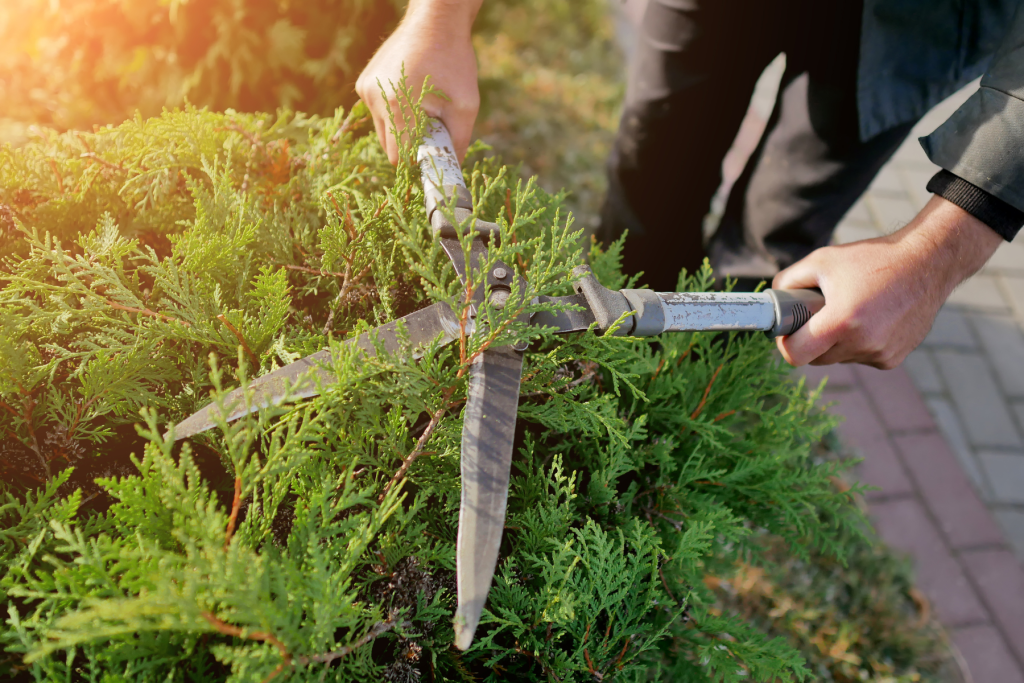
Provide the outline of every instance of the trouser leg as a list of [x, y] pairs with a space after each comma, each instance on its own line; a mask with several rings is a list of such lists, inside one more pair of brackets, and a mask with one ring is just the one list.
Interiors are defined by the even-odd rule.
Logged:
[[631, 62], [626, 102], [618, 134], [608, 165], [609, 188], [597, 236], [607, 244], [629, 230], [624, 256], [624, 270], [628, 273], [645, 272], [644, 283], [659, 291], [674, 291], [681, 267], [693, 271], [703, 261], [702, 223], [721, 178], [721, 160], [731, 144], [746, 111], [753, 87], [762, 70], [781, 51], [778, 25], [785, 23], [784, 3], [759, 0], [650, 0], [643, 16]]
[[828, 243], [838, 222], [867, 188], [870, 182], [907, 136], [914, 124], [908, 123], [864, 141], [859, 140], [856, 88], [861, 6], [859, 2], [812, 2], [802, 14], [805, 27], [795, 26], [786, 39], [787, 66], [777, 102], [763, 138], [731, 191], [720, 226], [707, 247], [718, 275], [771, 280], [774, 274]]

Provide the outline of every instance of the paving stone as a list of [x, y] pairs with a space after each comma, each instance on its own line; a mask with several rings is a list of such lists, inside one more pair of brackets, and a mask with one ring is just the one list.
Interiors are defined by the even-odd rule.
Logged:
[[988, 614], [960, 566], [943, 541], [941, 536], [928, 517], [920, 502], [913, 498], [887, 501], [875, 501], [870, 507], [869, 512], [882, 539], [892, 548], [911, 554], [916, 575], [916, 583], [933, 604], [942, 623], [949, 627], [974, 624], [988, 620]]
[[997, 271], [1006, 272], [1013, 274], [1024, 274], [1024, 242], [1018, 240], [1008, 243], [1004, 242], [986, 264], [984, 268], [983, 272]]
[[944, 306], [939, 312], [928, 335], [923, 344], [929, 346], [945, 346], [969, 349], [976, 348], [976, 342], [965, 317], [960, 311]]
[[979, 274], [967, 280], [957, 287], [947, 300], [947, 305], [975, 310], [979, 309], [995, 311], [1009, 311], [1010, 307], [1003, 295], [994, 276]]
[[1001, 530], [996, 524], [992, 516], [977, 495], [954, 454], [939, 433], [898, 436], [893, 438], [903, 463], [917, 485], [917, 489], [952, 548], [978, 547], [984, 545], [1001, 545], [1003, 541]]
[[1019, 401], [1011, 403], [1011, 408], [1017, 418], [1019, 428], [1024, 430], [1024, 401]]
[[900, 187], [899, 195], [882, 194], [877, 192], [870, 192], [867, 197], [868, 206], [872, 213], [875, 225], [885, 234], [889, 234], [903, 227], [916, 216], [917, 210], [907, 194]]
[[997, 508], [992, 510], [997, 522], [1003, 530], [1007, 542], [1015, 553], [1018, 560], [1024, 563], [1024, 510], [1012, 508]]
[[833, 235], [833, 242], [836, 244], [847, 244], [875, 238], [881, 236], [883, 233], [869, 223], [856, 223], [846, 220], [838, 225]]
[[1024, 277], [1001, 274], [999, 277], [999, 284], [1017, 317], [1018, 322], [1024, 323]]
[[1024, 683], [1024, 675], [998, 630], [990, 624], [982, 624], [955, 630], [953, 640], [968, 666], [971, 680], [977, 683]]
[[924, 163], [917, 163], [912, 166], [908, 164], [901, 164], [900, 171], [912, 202], [916, 210], [920, 211], [930, 200], [933, 195], [926, 189], [928, 183], [937, 171], [937, 167], [929, 161], [920, 145], [915, 145]]
[[794, 374], [805, 376], [807, 388], [814, 389], [820, 384], [822, 380], [826, 380], [826, 389], [831, 390], [848, 388], [858, 383], [851, 364], [836, 364], [825, 366], [814, 366], [808, 365], [795, 369]]
[[848, 211], [841, 222], [849, 221], [857, 223], [865, 223], [870, 224], [872, 220], [871, 215], [867, 208], [863, 199], [856, 202]]
[[935, 425], [920, 395], [906, 371], [900, 368], [884, 371], [862, 365], [854, 365], [855, 372], [872, 401], [878, 413], [890, 431], [901, 430], [934, 429]]
[[941, 393], [944, 389], [941, 378], [928, 350], [924, 348], [919, 348], [909, 354], [901, 366], [907, 371], [917, 389], [923, 393]]
[[982, 450], [977, 454], [987, 480], [990, 484], [993, 500], [1000, 503], [1024, 503], [1024, 452], [1012, 453]]
[[989, 495], [989, 488], [971, 447], [968, 443], [959, 418], [951, 402], [947, 398], [929, 397], [926, 402], [947, 443], [951, 448], [976, 490], [986, 499]]
[[993, 367], [997, 369], [996, 376], [998, 382], [1004, 391], [1011, 396], [1024, 396], [1024, 335], [1013, 318], [1006, 315], [979, 313], [972, 313], [968, 317], [973, 326]]
[[878, 173], [873, 180], [868, 189], [866, 194], [869, 198], [880, 195], [890, 195], [898, 197], [905, 196], [905, 189], [897, 170], [893, 164], [886, 164]]
[[883, 425], [874, 412], [867, 396], [864, 392], [856, 390], [844, 392], [825, 392], [823, 398], [828, 402], [837, 402], [829, 409], [832, 413], [845, 417], [844, 421], [837, 430], [844, 443], [854, 450], [855, 454], [863, 459], [858, 468], [857, 475], [859, 480], [868, 485], [880, 489], [866, 493], [866, 498], [891, 497], [913, 494], [913, 486], [900, 461]]
[[1013, 419], [984, 359], [979, 354], [937, 350], [934, 355], [946, 386], [952, 387], [951, 396], [971, 444], [975, 446], [1015, 447], [1021, 445], [1021, 440]]
[[1012, 553], [1003, 549], [970, 552], [962, 554], [961, 558], [989, 610], [1011, 648], [1020, 660], [1024, 662], [1024, 571]]
[[[906, 142], [897, 150], [893, 157], [894, 166], [904, 172], [908, 169], [912, 168], [926, 175], [925, 183], [937, 172], [938, 168], [928, 157], [918, 140], [914, 138], [908, 138]], [[925, 184], [921, 184], [922, 190]]]

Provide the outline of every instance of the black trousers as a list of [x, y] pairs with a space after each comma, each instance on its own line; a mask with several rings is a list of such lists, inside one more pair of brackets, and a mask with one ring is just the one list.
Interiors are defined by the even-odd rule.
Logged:
[[[680, 269], [695, 270], [707, 254], [718, 276], [740, 277], [748, 283], [766, 279], [828, 242], [836, 225], [911, 131], [911, 122], [861, 142], [858, 135], [857, 80], [862, 0], [648, 0], [632, 57], [625, 105], [616, 141], [608, 163], [609, 187], [597, 236], [606, 244], [628, 230], [623, 266], [627, 273], [645, 272], [643, 282], [658, 291], [674, 291]], [[701, 225], [721, 179], [721, 163], [747, 110], [753, 88], [762, 71], [780, 52], [786, 53], [786, 69], [765, 134], [732, 189], [719, 228], [704, 246]]]

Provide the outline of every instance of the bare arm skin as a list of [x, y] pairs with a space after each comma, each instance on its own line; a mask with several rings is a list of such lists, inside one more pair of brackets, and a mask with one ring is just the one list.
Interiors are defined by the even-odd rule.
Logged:
[[[434, 96], [425, 99], [424, 108], [427, 114], [441, 119], [449, 129], [460, 161], [464, 156], [470, 142], [479, 106], [476, 59], [471, 40], [472, 26], [483, 0], [410, 0], [405, 16], [397, 29], [383, 44], [357, 80], [356, 91], [371, 111], [378, 137], [393, 164], [398, 163], [398, 145], [390, 128], [386, 106], [389, 101], [400, 131], [405, 125], [398, 115], [399, 107], [388, 81], [398, 86], [404, 64], [407, 81], [418, 97], [424, 78], [429, 75], [432, 84], [448, 96], [450, 101]], [[387, 101], [381, 93], [380, 85], [386, 90]]]
[[895, 368], [925, 339], [940, 308], [956, 286], [979, 270], [1004, 240], [993, 230], [954, 204], [935, 195], [910, 224], [889, 236], [819, 249], [774, 277], [773, 288], [820, 288], [826, 297], [826, 306], [795, 334], [776, 340], [785, 359], [794, 366], [860, 363], [883, 369]]

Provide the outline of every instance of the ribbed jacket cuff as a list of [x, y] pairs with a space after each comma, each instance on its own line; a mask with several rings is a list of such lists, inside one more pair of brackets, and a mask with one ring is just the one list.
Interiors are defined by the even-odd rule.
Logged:
[[1007, 241], [1012, 241], [1024, 224], [1024, 213], [1016, 208], [947, 170], [942, 169], [926, 185], [927, 191], [942, 197], [958, 206], [987, 225]]

